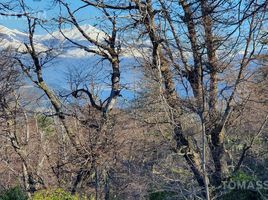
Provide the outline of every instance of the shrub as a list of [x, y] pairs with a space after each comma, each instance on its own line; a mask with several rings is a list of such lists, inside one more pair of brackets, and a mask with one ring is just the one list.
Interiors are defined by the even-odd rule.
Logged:
[[234, 190], [224, 195], [221, 199], [224, 200], [262, 200], [262, 199], [261, 195], [257, 192], [256, 191], [244, 190]]
[[[238, 171], [231, 179], [230, 181], [237, 184], [238, 183], [240, 183], [240, 187], [241, 186], [243, 182], [244, 184], [242, 188], [237, 188], [235, 187], [234, 189], [226, 188], [228, 189], [226, 194], [222, 196], [221, 200], [231, 200], [235, 199], [244, 200], [262, 200], [264, 196], [268, 195], [267, 194], [267, 190], [263, 189], [258, 190], [257, 188], [257, 184], [258, 178], [254, 176], [252, 176], [242, 171]], [[249, 185], [253, 187], [253, 189], [249, 189]]]
[[19, 187], [13, 187], [15, 188], [11, 188], [5, 191], [1, 192], [0, 196], [0, 200], [26, 200], [28, 199], [26, 193]]
[[159, 192], [154, 192], [150, 193], [149, 198], [149, 200], [160, 200], [173, 199], [171, 198], [175, 199], [176, 195], [176, 193], [167, 191], [157, 191]]
[[36, 192], [33, 197], [33, 200], [86, 200], [88, 199], [84, 196], [82, 196], [82, 197], [76, 194], [77, 195], [72, 195], [71, 193], [67, 192], [62, 189], [57, 189], [53, 190], [44, 190]]
[[54, 130], [53, 123], [53, 119], [50, 118], [42, 115], [38, 115], [37, 118], [38, 125], [41, 131], [43, 131], [46, 136], [51, 136], [53, 134]]

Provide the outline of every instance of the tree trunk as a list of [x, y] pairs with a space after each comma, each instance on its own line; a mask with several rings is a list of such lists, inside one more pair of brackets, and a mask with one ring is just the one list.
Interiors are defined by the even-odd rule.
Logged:
[[224, 128], [220, 127], [216, 127], [211, 133], [211, 140], [209, 143], [209, 145], [214, 164], [214, 172], [212, 176], [211, 183], [215, 186], [219, 186], [224, 179], [228, 173], [228, 169], [227, 164], [226, 155], [224, 143], [225, 133]]

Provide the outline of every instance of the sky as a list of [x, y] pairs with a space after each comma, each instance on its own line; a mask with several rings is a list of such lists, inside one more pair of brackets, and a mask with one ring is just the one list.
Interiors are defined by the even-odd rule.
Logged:
[[[36, 17], [48, 20], [48, 24], [50, 23], [52, 18], [57, 18], [59, 14], [59, 7], [55, 5], [53, 5], [52, 0], [25, 0], [26, 5], [28, 5], [32, 8], [35, 13]], [[12, 29], [16, 29], [23, 32], [27, 30], [26, 25], [27, 25], [26, 20], [22, 18], [12, 17], [8, 17], [0, 16], [0, 25], [6, 26], [8, 28]], [[91, 7], [87, 7], [86, 9], [81, 10], [77, 16], [77, 19], [82, 20], [82, 24], [87, 24], [94, 25], [97, 21], [96, 22], [96, 17], [100, 16], [98, 11], [95, 9]], [[55, 75], [62, 74], [62, 72], [55, 73], [55, 69], [53, 69], [46, 74], [48, 79], [50, 78], [52, 80], [56, 80]], [[71, 9], [73, 10], [81, 6], [81, 1], [73, 0], [65, 0], [71, 2]], [[37, 34], [46, 34], [45, 30], [41, 28], [37, 30]], [[9, 0], [0, 0], [1, 3]], [[63, 12], [63, 14], [67, 11]], [[128, 76], [127, 78], [124, 79], [128, 79]]]
[[[59, 7], [52, 4], [54, 3], [50, 0], [25, 0], [26, 5], [30, 6], [33, 10], [34, 14], [34, 16], [50, 21], [51, 18], [57, 18], [57, 17], [59, 13]], [[20, 31], [26, 31], [26, 18], [10, 17], [0, 16], [0, 25], [6, 26], [7, 27], [11, 29], [16, 29]], [[85, 24], [89, 24], [93, 25], [94, 23], [94, 17], [98, 16], [98, 12], [96, 9], [90, 8], [89, 7], [79, 12], [78, 15], [77, 15], [79, 19], [84, 20], [83, 23]], [[80, 1], [77, 1], [73, 0], [72, 2], [71, 0], [71, 8], [74, 9], [82, 5]], [[45, 30], [39, 28], [37, 31], [38, 34], [45, 34]]]
[[[73, 67], [81, 64], [74, 59], [65, 60], [60, 62], [56, 63], [56, 67], [52, 66], [54, 67], [44, 69], [44, 77], [47, 82], [55, 88], [68, 88], [67, 82], [66, 78], [68, 78], [66, 74], [68, 70], [65, 66]], [[59, 14], [59, 7], [54, 5], [51, 0], [25, 0], [26, 5], [30, 6], [36, 14], [33, 16], [40, 18], [48, 20], [48, 25], [52, 18], [56, 18]], [[0, 25], [4, 26], [10, 29], [16, 29], [22, 32], [26, 32], [27, 28], [27, 22], [25, 18], [9, 17], [5, 17], [0, 15]], [[98, 17], [98, 10], [88, 7], [77, 14], [77, 19], [84, 21], [80, 24], [87, 24], [94, 25], [96, 22], [96, 17]], [[127, 78], [125, 72], [128, 67], [128, 63], [133, 63], [133, 59], [131, 62], [129, 59], [123, 59], [122, 64], [125, 67], [122, 69], [122, 81], [124, 85], [129, 83], [129, 81], [133, 81], [133, 76], [128, 72]], [[129, 90], [122, 90], [122, 94], [124, 98], [133, 99], [133, 93]], [[71, 7], [72, 10], [81, 6], [82, 4], [75, 0], [68, 0], [72, 2]], [[48, 34], [45, 30], [41, 28], [36, 30], [36, 34]], [[101, 96], [108, 96], [110, 92], [108, 88], [104, 89]], [[90, 63], [94, 65], [93, 58], [84, 58], [90, 60]], [[88, 60], [82, 60], [81, 62], [89, 64]], [[109, 82], [109, 80], [105, 80], [105, 82]], [[1, 4], [4, 1], [0, 0]], [[108, 72], [108, 76], [109, 74], [112, 72]], [[107, 76], [106, 72], [104, 75]]]

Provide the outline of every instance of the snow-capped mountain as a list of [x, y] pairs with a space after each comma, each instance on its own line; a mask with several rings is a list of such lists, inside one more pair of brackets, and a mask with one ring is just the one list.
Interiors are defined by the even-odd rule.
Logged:
[[[37, 50], [43, 51], [49, 48], [56, 48], [58, 52], [61, 52], [61, 57], [70, 57], [75, 58], [88, 57], [93, 55], [83, 50], [78, 48], [73, 44], [64, 37], [66, 37], [70, 39], [76, 43], [83, 45], [89, 48], [95, 48], [80, 32], [76, 27], [71, 28], [63, 29], [61, 33], [59, 30], [53, 32], [40, 35], [35, 34], [34, 39], [35, 44]], [[20, 50], [18, 51], [23, 51], [25, 47], [24, 43], [28, 43], [29, 39], [27, 34], [23, 32], [19, 31], [15, 29], [10, 29], [6, 27], [0, 25], [0, 46], [5, 48], [9, 46], [15, 48]], [[82, 30], [91, 38], [101, 43], [105, 43], [105, 39], [108, 39], [108, 35], [104, 32], [92, 26], [87, 24], [81, 26]], [[136, 49], [131, 49], [128, 47], [122, 47], [122, 57], [133, 57], [133, 53]], [[138, 52], [135, 53], [138, 54]]]
[[[57, 87], [68, 87], [68, 75], [72, 70], [76, 72], [84, 70], [93, 77], [97, 83], [99, 79], [103, 83], [109, 83], [111, 73], [111, 69], [108, 62], [100, 63], [100, 57], [87, 52], [84, 50], [76, 47], [63, 36], [59, 30], [51, 33], [47, 33], [42, 35], [35, 35], [34, 40], [37, 51], [43, 51], [52, 47], [56, 49], [57, 53], [60, 52], [60, 55], [55, 59], [53, 61], [50, 66], [44, 68], [44, 78], [51, 84]], [[20, 51], [24, 51], [25, 47], [24, 43], [29, 43], [28, 35], [25, 33], [17, 30], [13, 30], [0, 25], [0, 48], [12, 47]], [[121, 62], [122, 82], [124, 85], [128, 85], [135, 77], [131, 70], [135, 62], [132, 55], [132, 51], [128, 48], [124, 48]], [[96, 48], [88, 41], [82, 35], [76, 28], [71, 28], [69, 29], [62, 30], [65, 36], [71, 39], [75, 42], [86, 46], [89, 48]], [[90, 25], [83, 25], [81, 27], [87, 35], [99, 42], [105, 42], [105, 40], [108, 36], [107, 34]]]
[[7, 28], [7, 27], [0, 25], [0, 43], [2, 48], [5, 48], [9, 46], [14, 47], [18, 47], [23, 44], [23, 43], [28, 41], [28, 39], [27, 34], [26, 34], [15, 29], [13, 30]]
[[[100, 42], [104, 40], [104, 38], [107, 38], [107, 34], [92, 26], [87, 24], [88, 25], [82, 25], [81, 27], [84, 32], [92, 38]], [[77, 28], [68, 28], [70, 29], [65, 29], [62, 31], [65, 36], [75, 41], [81, 41], [85, 39], [82, 36], [82, 35]], [[66, 40], [60, 31], [56, 31], [46, 35], [45, 36], [41, 36], [41, 38], [39, 38], [43, 41], [48, 41], [52, 39], [53, 38], [62, 41]]]
[[[37, 41], [44, 46], [53, 47], [59, 48], [62, 52], [61, 56], [64, 57], [82, 57], [89, 56], [89, 53], [88, 53], [83, 50], [78, 48], [67, 39], [69, 39], [78, 44], [85, 46], [89, 48], [96, 48], [88, 41], [87, 40], [77, 28], [70, 28], [68, 29], [63, 29], [61, 32], [57, 30], [57, 31], [41, 36], [36, 36]], [[94, 40], [95, 40], [103, 44], [108, 37], [108, 35], [107, 34], [90, 25], [85, 25], [81, 26], [81, 28], [85, 33], [88, 36]]]
[[[88, 56], [83, 50], [78, 49], [70, 48], [70, 46], [75, 46], [65, 38], [60, 31], [54, 31], [56, 32], [49, 33], [42, 35], [34, 35], [34, 41], [36, 44], [36, 48], [40, 50], [44, 50], [52, 47], [60, 50], [60, 49], [64, 50], [63, 52], [63, 56], [81, 57]], [[0, 45], [5, 48], [9, 46], [23, 51], [24, 47], [24, 43], [28, 43], [29, 39], [26, 33], [16, 30], [17, 29], [12, 30], [6, 27], [0, 25]], [[68, 29], [61, 30], [67, 38], [69, 38], [75, 42], [85, 46], [90, 47], [91, 45], [82, 35], [76, 28], [72, 28]], [[90, 25], [83, 25], [81, 27], [88, 36], [95, 40], [99, 42], [103, 42], [105, 38], [109, 37], [105, 33]]]

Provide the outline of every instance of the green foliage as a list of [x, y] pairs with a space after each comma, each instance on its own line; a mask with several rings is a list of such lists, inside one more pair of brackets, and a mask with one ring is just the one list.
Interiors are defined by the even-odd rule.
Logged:
[[54, 132], [53, 121], [54, 120], [50, 118], [43, 115], [38, 115], [37, 118], [38, 125], [40, 130], [44, 132], [45, 134], [49, 136], [50, 135]]
[[254, 185], [254, 187], [257, 187], [257, 184], [255, 184], [259, 181], [256, 176], [252, 176], [242, 171], [238, 171], [231, 179], [230, 182], [236, 183], [240, 183], [240, 184], [244, 183], [245, 188], [241, 188], [229, 189], [226, 194], [222, 196], [221, 200], [262, 200], [265, 195], [267, 198], [268, 191], [264, 189], [259, 189], [261, 190], [256, 189], [250, 190], [252, 189], [248, 189], [250, 185]]
[[255, 179], [255, 177], [249, 175], [242, 171], [238, 171], [231, 179], [233, 181], [254, 181]]
[[27, 200], [27, 196], [23, 190], [19, 187], [14, 187], [2, 192], [0, 195], [0, 200]]
[[261, 195], [257, 192], [256, 191], [244, 190], [232, 190], [232, 191], [224, 195], [221, 199], [222, 200], [262, 200], [262, 199]]
[[72, 195], [71, 193], [67, 192], [62, 189], [57, 189], [53, 190], [43, 190], [35, 193], [33, 197], [33, 200], [86, 200], [88, 199], [84, 196], [82, 196], [82, 197], [76, 194], [77, 195]]
[[149, 200], [164, 200], [171, 199], [173, 196], [173, 198], [175, 197], [175, 193], [174, 192], [164, 191], [157, 191], [159, 192], [154, 192], [150, 193], [149, 198]]

